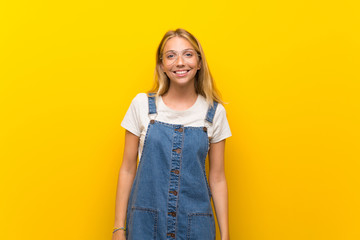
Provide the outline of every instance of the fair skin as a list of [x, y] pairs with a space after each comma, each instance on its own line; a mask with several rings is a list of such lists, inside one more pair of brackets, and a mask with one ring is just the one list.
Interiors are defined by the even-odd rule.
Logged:
[[[161, 65], [162, 69], [170, 79], [170, 86], [168, 91], [162, 97], [165, 104], [172, 109], [180, 111], [188, 109], [195, 103], [197, 96], [194, 85], [196, 71], [202, 66], [198, 58], [190, 59], [183, 59], [180, 55], [172, 65]], [[227, 183], [225, 175], [224, 161], [225, 139], [219, 142], [210, 144], [209, 155], [209, 183], [213, 199], [214, 206], [222, 240], [229, 240], [228, 202], [228, 194]], [[122, 164], [119, 173], [118, 184], [116, 196], [115, 219], [114, 227], [125, 226], [126, 210], [131, 190], [131, 187], [135, 177], [137, 168], [137, 164], [139, 137], [126, 130], [125, 137], [125, 145]], [[171, 50], [181, 52], [186, 49], [193, 48], [191, 44], [186, 39], [179, 37], [175, 37], [168, 40], [164, 48], [164, 53]], [[112, 240], [125, 240], [125, 231], [119, 230], [113, 234]], [[185, 69], [187, 73], [178, 72]]]

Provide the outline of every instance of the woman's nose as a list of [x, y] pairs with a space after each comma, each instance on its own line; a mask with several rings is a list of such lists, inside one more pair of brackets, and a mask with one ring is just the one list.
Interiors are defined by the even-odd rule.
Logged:
[[184, 65], [184, 61], [181, 55], [180, 54], [176, 60], [176, 65], [182, 65], [180, 66]]

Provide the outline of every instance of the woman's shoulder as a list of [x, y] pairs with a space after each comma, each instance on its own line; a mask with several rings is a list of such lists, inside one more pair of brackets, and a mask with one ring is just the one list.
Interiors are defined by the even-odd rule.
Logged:
[[[215, 101], [217, 102], [214, 101], [214, 104], [215, 102], [217, 106], [216, 107], [214, 116], [214, 120], [215, 124], [219, 124], [218, 123], [223, 121], [223, 119], [227, 117], [227, 113], [225, 108], [223, 104], [219, 102]], [[210, 109], [210, 105], [208, 105], [208, 109]]]
[[131, 121], [132, 121], [137, 124], [143, 124], [144, 121], [148, 112], [148, 106], [147, 97], [146, 93], [137, 93], [133, 98], [130, 105], [128, 109], [128, 113], [126, 113], [130, 116], [132, 116], [132, 120], [128, 120]]
[[217, 103], [217, 111], [221, 113], [225, 112], [226, 114], [226, 110], [223, 104], [218, 102]]
[[142, 114], [147, 111], [148, 102], [147, 95], [146, 93], [137, 93], [133, 98], [132, 100], [129, 108], [133, 110], [130, 110], [139, 114]]
[[[224, 105], [221, 103], [216, 101], [212, 102], [215, 104], [215, 103], [217, 104], [215, 112], [215, 114], [219, 113], [223, 113], [226, 112]], [[210, 108], [210, 105], [203, 96], [199, 95], [200, 96], [200, 100], [202, 104], [202, 106], [207, 107], [205, 108]]]
[[143, 104], [147, 102], [147, 97], [148, 99], [147, 93], [138, 93], [138, 95], [137, 93], [133, 99], [132, 98], [132, 103], [135, 104]]

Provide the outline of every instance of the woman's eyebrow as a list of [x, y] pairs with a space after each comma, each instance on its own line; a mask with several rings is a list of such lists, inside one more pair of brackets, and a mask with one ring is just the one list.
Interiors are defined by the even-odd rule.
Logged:
[[[192, 48], [185, 48], [187, 49], [183, 49], [182, 51], [187, 50], [196, 50]], [[171, 52], [178, 52], [174, 50], [169, 50], [164, 53]]]

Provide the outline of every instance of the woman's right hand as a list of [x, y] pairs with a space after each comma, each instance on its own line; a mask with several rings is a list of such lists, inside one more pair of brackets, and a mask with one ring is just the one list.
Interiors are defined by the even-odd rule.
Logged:
[[112, 240], [126, 240], [126, 234], [124, 230], [120, 230], [116, 231], [114, 234], [113, 232]]

